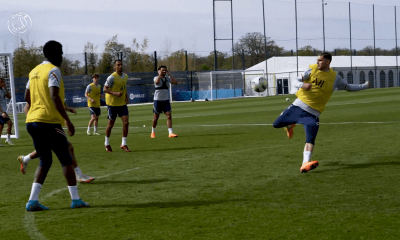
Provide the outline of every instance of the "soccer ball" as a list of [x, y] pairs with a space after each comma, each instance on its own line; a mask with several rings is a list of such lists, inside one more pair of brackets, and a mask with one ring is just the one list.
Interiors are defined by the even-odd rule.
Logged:
[[260, 77], [255, 79], [252, 81], [254, 83], [253, 90], [256, 92], [263, 92], [267, 89], [268, 85], [267, 79], [263, 78], [264, 77]]

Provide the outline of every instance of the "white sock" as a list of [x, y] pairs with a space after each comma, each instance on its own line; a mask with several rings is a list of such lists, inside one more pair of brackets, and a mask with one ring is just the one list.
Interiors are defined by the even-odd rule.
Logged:
[[123, 146], [127, 145], [127, 137], [122, 137], [122, 141], [121, 146]]
[[40, 183], [33, 183], [32, 186], [31, 193], [29, 199], [30, 200], [38, 200], [39, 194], [41, 190], [42, 186]]
[[155, 133], [155, 129], [157, 128], [152, 127], [152, 133]]
[[73, 200], [80, 199], [78, 192], [77, 186], [76, 185], [74, 186], [68, 186], [68, 189], [70, 193], [72, 201]]
[[89, 125], [87, 131], [91, 132], [90, 131], [91, 127]]
[[312, 152], [310, 151], [304, 151], [303, 154], [303, 164], [310, 161], [311, 159]]
[[94, 132], [97, 132], [97, 126], [94, 126]]
[[7, 134], [7, 140], [10, 140], [10, 134]]
[[105, 146], [110, 145], [109, 142], [109, 138], [107, 137], [105, 137]]
[[24, 163], [28, 163], [31, 159], [30, 154], [27, 155], [23, 157], [23, 161]]
[[82, 174], [82, 172], [79, 167], [75, 167], [77, 168], [74, 168], [76, 176], [79, 178], [81, 178]]
[[173, 129], [172, 128], [168, 128], [169, 134], [173, 133]]

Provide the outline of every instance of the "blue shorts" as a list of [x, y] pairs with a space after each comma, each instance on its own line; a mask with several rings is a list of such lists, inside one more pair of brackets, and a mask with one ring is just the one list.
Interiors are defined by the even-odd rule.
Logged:
[[319, 118], [312, 114], [304, 110], [297, 106], [290, 105], [287, 109], [283, 111], [279, 117], [277, 118], [273, 124], [273, 127], [280, 128], [288, 126], [292, 124], [303, 124], [305, 130], [306, 136], [306, 143], [310, 143], [315, 145], [315, 140], [318, 132], [319, 126]]
[[169, 112], [171, 112], [171, 106], [169, 100], [159, 101], [160, 100], [155, 100], [153, 106], [153, 113], [158, 114]]
[[127, 105], [122, 105], [124, 106], [107, 106], [108, 114], [108, 119], [111, 120], [116, 121], [114, 120], [118, 117], [116, 116], [121, 117], [127, 115], [129, 115], [129, 111], [128, 110]]
[[58, 158], [62, 166], [67, 166], [72, 164], [72, 160], [71, 156], [69, 152], [68, 143], [67, 137], [60, 124], [52, 124], [46, 123], [34, 122], [32, 123], [27, 123], [26, 126], [28, 133], [32, 136], [34, 146], [40, 159], [40, 166], [45, 166], [50, 167], [52, 163], [52, 152], [54, 152]]
[[3, 118], [0, 113], [0, 125], [3, 125], [7, 123], [10, 119], [9, 117]]
[[98, 107], [89, 107], [90, 115], [94, 115], [99, 116], [101, 115], [101, 109]]

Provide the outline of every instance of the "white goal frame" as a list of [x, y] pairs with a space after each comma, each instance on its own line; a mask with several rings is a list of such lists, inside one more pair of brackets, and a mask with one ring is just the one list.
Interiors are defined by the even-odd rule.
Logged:
[[[18, 113], [16, 105], [15, 86], [13, 71], [13, 61], [12, 54], [10, 53], [0, 53], [0, 77], [4, 78], [5, 81], [9, 91], [11, 95], [11, 99], [7, 102], [7, 109], [6, 111], [8, 115], [9, 115], [13, 122], [13, 130], [14, 130], [11, 136], [11, 138], [19, 138], [18, 117]], [[5, 123], [2, 133], [1, 138], [6, 138], [7, 132], [7, 126]]]

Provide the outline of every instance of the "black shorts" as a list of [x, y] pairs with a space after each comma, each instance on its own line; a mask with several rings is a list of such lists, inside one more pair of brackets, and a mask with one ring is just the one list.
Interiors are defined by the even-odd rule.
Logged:
[[100, 107], [89, 107], [90, 115], [94, 115], [99, 116], [101, 115], [101, 111]]
[[110, 119], [114, 121], [118, 117], [116, 116], [121, 117], [127, 115], [129, 115], [129, 111], [128, 110], [127, 105], [122, 105], [124, 106], [107, 106], [108, 112], [108, 119]]
[[171, 106], [169, 100], [162, 101], [156, 100], [155, 99], [153, 106], [153, 113], [157, 114], [161, 114], [162, 112], [166, 113], [167, 112], [171, 112]]
[[10, 120], [11, 120], [9, 117], [3, 118], [0, 113], [0, 125], [4, 125], [5, 124]]
[[52, 162], [52, 152], [54, 152], [58, 158], [62, 166], [72, 165], [72, 159], [70, 153], [69, 154], [68, 141], [66, 135], [61, 126], [61, 124], [52, 124], [46, 123], [34, 122], [32, 123], [27, 123], [26, 126], [28, 133], [32, 136], [34, 146], [40, 159], [40, 166], [51, 166]]

